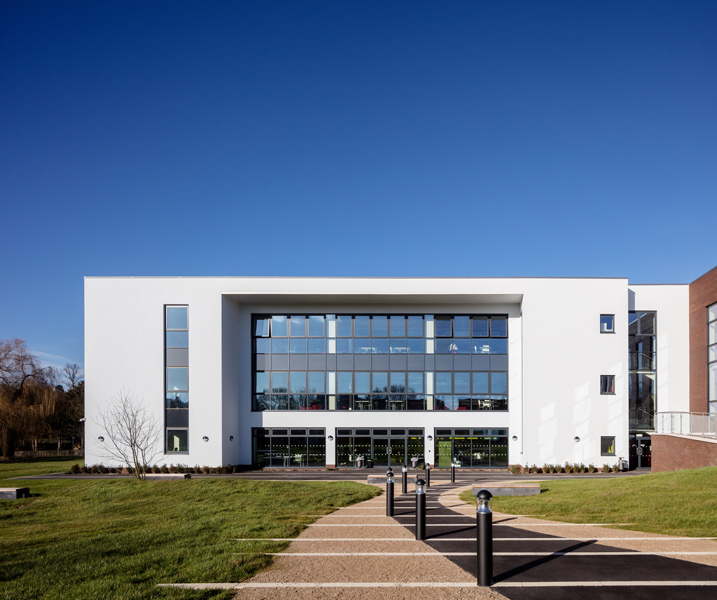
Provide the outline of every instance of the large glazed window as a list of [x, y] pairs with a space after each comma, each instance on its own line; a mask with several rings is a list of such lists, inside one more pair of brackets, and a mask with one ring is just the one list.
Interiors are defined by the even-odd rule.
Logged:
[[434, 446], [436, 466], [440, 468], [449, 468], [454, 461], [459, 467], [485, 468], [506, 468], [508, 464], [508, 429], [437, 429]]
[[657, 313], [653, 311], [632, 311], [628, 313], [629, 336], [629, 401], [630, 431], [649, 431], [654, 430], [654, 416], [657, 409], [656, 387], [657, 365], [656, 331], [657, 327]]
[[166, 440], [165, 453], [181, 453], [188, 452], [189, 375], [188, 362], [188, 306], [167, 305], [165, 309], [165, 418]]
[[713, 415], [717, 415], [717, 302], [708, 307], [708, 393], [709, 413]]
[[341, 314], [300, 315], [287, 314], [253, 315], [253, 410], [390, 410], [394, 411], [419, 410], [508, 410], [508, 319], [506, 315], [447, 315], [387, 314], [365, 315]]
[[252, 428], [252, 447], [253, 464], [260, 468], [283, 467], [292, 468], [319, 467], [324, 468], [326, 464], [325, 429], [288, 429]]

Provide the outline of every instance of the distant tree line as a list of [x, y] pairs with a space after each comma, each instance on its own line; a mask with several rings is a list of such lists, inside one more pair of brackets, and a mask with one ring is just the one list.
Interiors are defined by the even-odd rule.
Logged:
[[82, 447], [84, 428], [82, 421], [84, 412], [84, 382], [80, 374], [80, 367], [75, 364], [68, 364], [62, 369], [41, 366], [39, 359], [28, 350], [23, 340], [0, 340], [0, 450], [3, 457], [12, 457], [18, 449], [38, 450], [40, 443], [45, 447], [49, 441], [60, 450], [63, 444], [75, 438], [77, 447]]

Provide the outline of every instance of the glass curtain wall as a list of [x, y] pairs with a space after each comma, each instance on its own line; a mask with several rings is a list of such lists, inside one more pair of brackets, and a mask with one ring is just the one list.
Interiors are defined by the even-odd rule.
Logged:
[[506, 315], [322, 315], [255, 315], [253, 319], [254, 347], [253, 410], [357, 410], [403, 411], [410, 410], [477, 410], [508, 411], [508, 320]]
[[253, 464], [260, 468], [287, 468], [326, 467], [325, 429], [289, 429], [267, 428], [252, 428], [253, 455]]
[[629, 334], [629, 423], [630, 430], [654, 431], [654, 417], [656, 410], [656, 375], [657, 371], [656, 326], [656, 311], [631, 311], [628, 316]]
[[449, 468], [454, 460], [457, 466], [465, 468], [506, 468], [508, 464], [508, 429], [437, 429], [434, 447], [437, 468]]

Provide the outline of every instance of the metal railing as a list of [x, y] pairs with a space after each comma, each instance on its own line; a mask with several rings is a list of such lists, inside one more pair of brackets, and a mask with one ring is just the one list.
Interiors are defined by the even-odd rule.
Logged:
[[703, 413], [677, 412], [658, 412], [655, 416], [655, 429], [656, 433], [687, 435], [699, 437], [717, 438], [717, 414]]

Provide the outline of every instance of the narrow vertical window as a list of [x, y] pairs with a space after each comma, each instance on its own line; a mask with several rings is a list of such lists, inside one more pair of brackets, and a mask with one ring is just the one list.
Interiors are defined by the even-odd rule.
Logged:
[[[188, 453], [189, 372], [188, 357], [188, 306], [165, 306], [165, 443], [165, 453]], [[257, 335], [262, 335], [264, 331], [264, 325], [257, 323]]]

